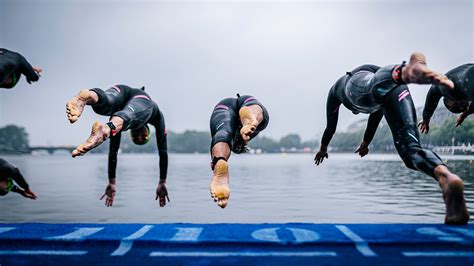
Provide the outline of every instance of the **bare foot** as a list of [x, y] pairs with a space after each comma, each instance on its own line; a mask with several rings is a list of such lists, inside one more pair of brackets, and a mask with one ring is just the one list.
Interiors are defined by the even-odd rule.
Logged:
[[228, 200], [230, 196], [229, 179], [228, 164], [225, 160], [219, 160], [216, 164], [214, 170], [214, 174], [212, 178], [210, 186], [210, 190], [211, 196], [214, 200], [221, 208], [225, 208], [227, 206]]
[[90, 136], [85, 143], [82, 144], [77, 147], [72, 153], [72, 157], [81, 156], [102, 143], [110, 136], [110, 130], [111, 129], [99, 122], [95, 122], [92, 127], [91, 135]]
[[443, 193], [443, 198], [446, 205], [446, 209], [445, 224], [467, 224], [469, 220], [469, 215], [464, 197], [464, 185], [462, 180], [457, 176], [453, 174], [447, 175], [447, 181], [443, 184], [440, 183]]
[[258, 122], [255, 116], [252, 112], [249, 107], [245, 106], [243, 106], [239, 111], [239, 115], [242, 125], [242, 127], [240, 131], [243, 141], [244, 140], [245, 144], [249, 141], [251, 136], [255, 131], [257, 127]]
[[67, 102], [66, 109], [67, 116], [70, 123], [72, 123], [76, 122], [81, 115], [87, 102], [91, 97], [91, 92], [85, 89], [80, 91], [78, 95], [74, 96], [72, 99]]
[[411, 55], [409, 63], [402, 69], [402, 80], [407, 83], [424, 84], [436, 84], [444, 86], [448, 88], [453, 89], [455, 84], [444, 75], [444, 74], [436, 72], [430, 69], [426, 65], [426, 59], [424, 55], [420, 52], [416, 52]]

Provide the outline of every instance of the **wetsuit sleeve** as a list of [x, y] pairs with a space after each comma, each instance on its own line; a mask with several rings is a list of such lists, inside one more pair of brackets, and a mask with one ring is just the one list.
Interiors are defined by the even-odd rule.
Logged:
[[322, 138], [321, 143], [322, 146], [328, 146], [336, 130], [338, 120], [339, 108], [341, 104], [341, 103], [337, 96], [336, 97], [335, 88], [334, 86], [330, 91], [328, 97], [326, 106], [327, 120], [327, 125]]
[[119, 150], [121, 138], [121, 133], [119, 132], [114, 136], [110, 138], [109, 154], [108, 163], [108, 176], [109, 180], [112, 179], [116, 178], [117, 157], [117, 155]]
[[369, 143], [373, 140], [375, 134], [379, 124], [383, 116], [383, 110], [380, 110], [376, 112], [371, 114], [370, 115], [368, 121], [366, 130], [364, 134], [364, 139], [363, 137], [364, 142]]
[[437, 107], [438, 103], [442, 96], [442, 94], [440, 91], [439, 87], [435, 85], [433, 85], [428, 92], [425, 103], [423, 111], [423, 120], [426, 121], [430, 121], [431, 118]]
[[18, 54], [17, 54], [19, 62], [21, 72], [26, 78], [28, 83], [34, 82], [38, 81], [39, 77], [39, 75], [34, 71], [32, 67], [29, 63], [22, 55]]
[[11, 178], [14, 180], [16, 184], [20, 186], [22, 189], [27, 190], [29, 189], [29, 185], [28, 184], [21, 173], [17, 167], [12, 166], [12, 173]]
[[167, 136], [164, 118], [163, 114], [159, 111], [159, 121], [155, 121], [154, 125], [156, 130], [156, 138], [158, 151], [159, 155], [160, 177], [161, 180], [165, 180], [167, 177], [168, 162], [167, 143]]

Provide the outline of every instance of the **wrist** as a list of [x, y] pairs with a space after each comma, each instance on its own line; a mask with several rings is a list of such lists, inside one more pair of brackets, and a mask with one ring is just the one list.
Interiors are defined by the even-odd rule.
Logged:
[[326, 152], [327, 150], [327, 146], [323, 145], [320, 146], [320, 151], [322, 151]]
[[166, 179], [160, 179], [159, 182], [159, 184], [166, 184]]
[[116, 184], [116, 179], [114, 178], [109, 178], [109, 184], [114, 185]]

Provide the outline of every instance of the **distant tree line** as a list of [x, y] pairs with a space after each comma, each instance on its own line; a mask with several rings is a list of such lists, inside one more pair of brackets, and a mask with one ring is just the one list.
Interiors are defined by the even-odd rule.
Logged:
[[[438, 127], [432, 127], [428, 135], [421, 134], [421, 144], [426, 147], [457, 145], [455, 146], [474, 144], [474, 120], [469, 118], [465, 120], [462, 126], [454, 128], [455, 118], [448, 119]], [[319, 141], [315, 140], [306, 141], [302, 141], [298, 134], [289, 134], [278, 140], [263, 136], [258, 136], [250, 142], [249, 148], [266, 153], [310, 151], [319, 147]], [[188, 130], [182, 133], [168, 132], [168, 151], [174, 153], [209, 153], [211, 139], [210, 132], [202, 131]], [[0, 153], [29, 153], [30, 149], [28, 137], [28, 134], [24, 128], [14, 125], [8, 125], [0, 129]], [[365, 129], [361, 129], [354, 132], [339, 132], [334, 135], [329, 147], [334, 151], [346, 152], [355, 150], [362, 140]], [[390, 129], [386, 123], [381, 123], [373, 140], [370, 146], [371, 151], [380, 152], [393, 152], [395, 149], [392, 136]], [[154, 133], [148, 145], [139, 146], [132, 143], [129, 133], [123, 132], [121, 142], [121, 151], [125, 153], [152, 153], [156, 152], [156, 139]], [[95, 153], [104, 153], [108, 152], [108, 141], [91, 152]]]
[[17, 153], [29, 153], [29, 145], [28, 134], [24, 128], [13, 125], [7, 125], [7, 126], [0, 128], [0, 153], [10, 153], [14, 154]]
[[[210, 149], [211, 137], [209, 132], [203, 131], [188, 130], [182, 133], [178, 133], [170, 131], [167, 136], [168, 147], [168, 151], [174, 153], [208, 153]], [[263, 136], [258, 136], [251, 141], [248, 147], [251, 149], [258, 150], [265, 153], [274, 153], [284, 151], [298, 151], [304, 148], [313, 148], [317, 146], [318, 142], [316, 141], [302, 141], [299, 135], [295, 134], [290, 134], [278, 140]], [[123, 153], [147, 153], [156, 152], [156, 139], [154, 134], [152, 134], [152, 138], [147, 145], [140, 146], [133, 144], [128, 134], [123, 134], [120, 148]], [[108, 148], [108, 145], [101, 145], [93, 151], [96, 152], [107, 152]]]
[[[474, 120], [467, 118], [461, 126], [455, 128], [455, 118], [448, 119], [438, 127], [432, 127], [427, 135], [420, 133], [421, 144], [425, 147], [442, 146], [449, 146], [454, 144], [456, 146], [474, 144]], [[344, 132], [336, 133], [333, 138], [330, 145], [333, 151], [354, 151], [362, 141], [365, 129], [361, 129], [354, 132]], [[370, 146], [371, 151], [386, 152], [395, 151], [392, 134], [389, 127], [386, 123], [381, 123]]]

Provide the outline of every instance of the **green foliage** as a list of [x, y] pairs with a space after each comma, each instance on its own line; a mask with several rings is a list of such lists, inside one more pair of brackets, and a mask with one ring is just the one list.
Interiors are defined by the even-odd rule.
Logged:
[[210, 149], [211, 137], [209, 132], [203, 132], [192, 130], [181, 133], [176, 133], [170, 132], [168, 135], [168, 149], [170, 152], [183, 153], [207, 153]]
[[[440, 127], [431, 128], [429, 134], [421, 134], [420, 141], [423, 146], [451, 146], [454, 137], [454, 145], [474, 144], [474, 120], [467, 118], [460, 127], [455, 127], [455, 118], [446, 120]], [[350, 151], [355, 150], [363, 139], [364, 130], [362, 128], [360, 131], [348, 133], [344, 132], [336, 133], [333, 137], [330, 146], [334, 151]], [[392, 134], [389, 127], [385, 122], [378, 129], [370, 146], [371, 150], [380, 152], [393, 151], [395, 150]]]
[[299, 135], [297, 134], [290, 134], [285, 136], [280, 139], [280, 145], [281, 147], [286, 149], [297, 148], [301, 148], [301, 139]]
[[29, 152], [29, 144], [28, 135], [23, 127], [19, 127], [14, 125], [7, 125], [7, 126], [0, 128], [0, 152], [7, 153], [22, 153]]
[[428, 135], [422, 135], [422, 142], [429, 145], [436, 146], [448, 146], [453, 144], [453, 138], [454, 140], [454, 145], [458, 145], [469, 144], [469, 143], [474, 144], [474, 120], [467, 118], [461, 126], [455, 127], [456, 118], [446, 120], [441, 127], [437, 128], [431, 128]]
[[257, 136], [249, 143], [249, 147], [255, 149], [261, 149], [262, 151], [271, 153], [280, 151], [280, 147], [279, 143], [272, 139], [264, 136]]
[[352, 151], [356, 149], [362, 140], [362, 138], [364, 133], [363, 129], [358, 131], [349, 133], [347, 132], [342, 132], [334, 134], [333, 138], [330, 144], [330, 146], [333, 150], [340, 151]]

